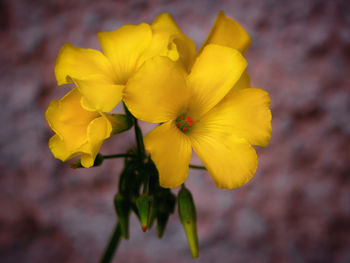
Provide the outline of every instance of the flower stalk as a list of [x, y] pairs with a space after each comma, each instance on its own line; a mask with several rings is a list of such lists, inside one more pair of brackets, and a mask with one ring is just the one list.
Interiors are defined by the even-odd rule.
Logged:
[[100, 261], [98, 262], [103, 263], [107, 263], [111, 262], [115, 254], [121, 239], [121, 228], [119, 223], [117, 222], [111, 237], [110, 238], [109, 242]]

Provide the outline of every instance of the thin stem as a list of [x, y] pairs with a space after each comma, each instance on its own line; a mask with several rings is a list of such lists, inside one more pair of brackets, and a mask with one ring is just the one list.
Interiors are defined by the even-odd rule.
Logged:
[[204, 166], [192, 165], [190, 163], [189, 168], [195, 169], [206, 170], [206, 168]]
[[100, 261], [100, 263], [107, 263], [111, 262], [118, 246], [121, 238], [121, 228], [119, 223], [117, 223], [117, 224], [107, 246], [102, 257]]
[[138, 120], [134, 117], [133, 116], [134, 123], [135, 133], [137, 145], [139, 156], [140, 161], [143, 161], [145, 157], [145, 150], [143, 141], [143, 137], [142, 132], [138, 124]]
[[115, 154], [113, 155], [103, 155], [103, 158], [106, 159], [120, 158], [135, 157], [136, 157], [135, 155], [131, 154]]
[[140, 162], [144, 162], [143, 161], [145, 157], [145, 150], [143, 141], [143, 137], [142, 132], [138, 124], [138, 120], [132, 115], [125, 104], [124, 102], [123, 104], [124, 110], [129, 119], [131, 120], [133, 124], [135, 129], [135, 133], [137, 146], [138, 153]]
[[133, 115], [131, 114], [124, 102], [123, 101], [123, 106], [125, 113], [130, 120], [132, 120]]

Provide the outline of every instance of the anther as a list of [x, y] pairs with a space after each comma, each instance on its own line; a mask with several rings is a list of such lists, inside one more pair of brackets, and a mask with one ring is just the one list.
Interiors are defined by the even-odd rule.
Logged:
[[193, 118], [190, 117], [185, 114], [187, 113], [183, 113], [176, 118], [175, 123], [176, 127], [182, 131], [183, 132], [188, 132], [191, 128], [194, 122]]

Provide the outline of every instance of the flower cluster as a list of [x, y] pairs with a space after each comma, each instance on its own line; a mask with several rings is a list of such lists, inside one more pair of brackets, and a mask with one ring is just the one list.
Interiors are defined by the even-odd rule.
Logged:
[[132, 116], [143, 121], [161, 124], [144, 137], [144, 144], [159, 173], [159, 184], [165, 188], [175, 188], [184, 183], [188, 175], [192, 149], [197, 154], [218, 187], [230, 189], [246, 184], [253, 176], [257, 168], [257, 158], [255, 150], [251, 145], [267, 146], [271, 135], [271, 124], [270, 99], [268, 93], [260, 89], [251, 87], [249, 75], [246, 70], [247, 63], [243, 55], [251, 43], [249, 35], [238, 23], [220, 12], [211, 31], [203, 44], [197, 51], [194, 42], [181, 31], [169, 14], [163, 13], [156, 18], [152, 24], [126, 25], [113, 32], [99, 32], [98, 38], [102, 51], [80, 48], [67, 43], [62, 47], [58, 55], [55, 67], [55, 74], [58, 85], [74, 83], [75, 87], [60, 100], [53, 100], [46, 111], [46, 118], [50, 126], [56, 134], [49, 140], [49, 146], [54, 156], [63, 162], [81, 154], [81, 164], [85, 167], [92, 167], [103, 141], [112, 135], [127, 130], [131, 125], [130, 119], [125, 115], [110, 113], [121, 101]]
[[[233, 189], [247, 183], [253, 176], [257, 168], [257, 155], [252, 145], [267, 146], [271, 136], [271, 124], [270, 99], [267, 92], [251, 87], [250, 78], [246, 70], [247, 62], [243, 56], [251, 42], [249, 35], [238, 23], [220, 12], [206, 40], [197, 51], [194, 42], [181, 31], [169, 14], [165, 13], [159, 15], [152, 24], [126, 25], [115, 31], [98, 33], [98, 38], [102, 51], [80, 48], [67, 43], [62, 47], [56, 60], [55, 73], [58, 85], [73, 83], [75, 87], [61, 99], [52, 101], [44, 115], [55, 134], [49, 141], [49, 147], [56, 158], [66, 161], [80, 154], [80, 160], [72, 164], [72, 168], [99, 166], [104, 159], [125, 157], [124, 167], [119, 178], [119, 187], [114, 202], [118, 221], [114, 235], [101, 262], [109, 262], [121, 236], [128, 240], [129, 234], [129, 215], [133, 211], [140, 220], [143, 232], [152, 227], [153, 221], [157, 221], [158, 237], [162, 236], [169, 216], [174, 210], [177, 201], [179, 217], [184, 228], [193, 257], [198, 257], [198, 248], [195, 205], [191, 194], [184, 184], [188, 174], [193, 149], [219, 188]], [[137, 146], [126, 153], [106, 156], [99, 153], [102, 143], [111, 136], [127, 130], [134, 126]], [[137, 120], [160, 124], [144, 137]], [[126, 114], [116, 114], [112, 111], [121, 102]], [[167, 188], [175, 188], [182, 185], [177, 197]]]

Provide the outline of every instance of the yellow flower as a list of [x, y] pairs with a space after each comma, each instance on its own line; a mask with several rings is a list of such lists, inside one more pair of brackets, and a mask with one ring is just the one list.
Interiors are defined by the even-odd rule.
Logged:
[[[245, 50], [250, 43], [250, 38], [243, 35], [229, 36], [230, 27], [236, 28], [240, 24], [231, 23], [229, 19], [221, 12], [205, 44], [200, 50], [189, 74], [166, 57], [157, 57], [145, 62], [144, 66], [130, 79], [126, 88], [124, 101], [133, 115], [142, 120], [153, 123], [163, 123], [145, 136], [145, 145], [157, 167], [159, 174], [160, 185], [169, 188], [174, 188], [182, 184], [187, 178], [192, 149], [196, 152], [219, 188], [230, 188], [238, 187], [248, 182], [253, 176], [257, 168], [257, 158], [255, 150], [251, 145], [267, 146], [271, 135], [271, 113], [269, 109], [270, 101], [268, 93], [260, 89], [251, 88], [249, 76], [245, 71], [247, 63], [241, 53]], [[220, 45], [223, 40], [234, 44], [228, 45], [236, 48]]]
[[155, 56], [166, 56], [182, 65], [187, 65], [191, 64], [195, 53], [195, 46], [194, 42], [185, 36], [177, 26], [169, 14], [163, 13], [156, 18], [152, 25], [144, 23], [137, 25], [126, 25], [115, 31], [111, 32], [102, 32], [98, 33], [98, 39], [102, 47], [103, 53], [97, 50], [79, 48], [69, 44], [65, 44], [61, 49], [56, 60], [55, 73], [58, 85], [74, 82], [83, 97], [82, 101], [82, 106], [88, 110], [95, 110], [103, 112], [109, 112], [119, 103], [122, 98], [122, 92], [128, 80], [138, 69], [145, 61]]
[[81, 154], [81, 162], [84, 167], [91, 167], [94, 163], [95, 158], [104, 140], [111, 136], [112, 132], [116, 133], [127, 128], [127, 124], [122, 116], [109, 114], [101, 114], [95, 111], [88, 111], [81, 107], [81, 95], [75, 87], [60, 100], [53, 100], [50, 104], [45, 114], [46, 119], [52, 129], [56, 133], [49, 141], [49, 147], [56, 158], [65, 161]]

